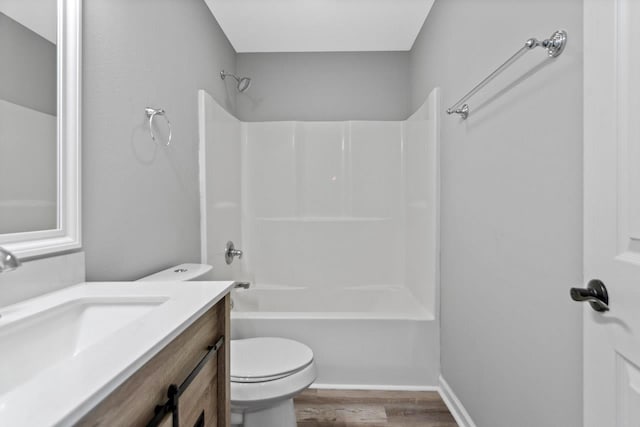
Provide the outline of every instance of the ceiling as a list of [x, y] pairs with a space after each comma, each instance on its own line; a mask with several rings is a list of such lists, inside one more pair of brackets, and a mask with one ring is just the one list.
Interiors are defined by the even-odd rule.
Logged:
[[235, 49], [238, 53], [259, 52], [321, 52], [366, 51], [405, 51], [410, 50], [435, 0], [204, 0], [210, 9]]
[[0, 13], [3, 13], [51, 42], [56, 44], [57, 14], [57, 2], [54, 0], [0, 0]]

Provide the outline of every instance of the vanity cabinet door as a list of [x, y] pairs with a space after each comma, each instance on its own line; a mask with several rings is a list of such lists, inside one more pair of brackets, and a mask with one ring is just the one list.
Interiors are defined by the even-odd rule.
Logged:
[[217, 356], [211, 359], [203, 368], [198, 375], [182, 395], [179, 403], [180, 427], [217, 427]]
[[[179, 416], [179, 427], [218, 427], [218, 408], [217, 395], [218, 382], [217, 369], [218, 359], [216, 355], [205, 365], [192, 382], [179, 398], [178, 410]], [[157, 427], [174, 427], [173, 420], [173, 414], [168, 413]]]

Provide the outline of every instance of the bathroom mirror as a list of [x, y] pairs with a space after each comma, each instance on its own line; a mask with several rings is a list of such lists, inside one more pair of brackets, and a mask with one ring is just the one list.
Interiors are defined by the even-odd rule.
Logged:
[[0, 85], [0, 245], [24, 259], [80, 248], [80, 187], [79, 142], [80, 134], [81, 0], [0, 0]]

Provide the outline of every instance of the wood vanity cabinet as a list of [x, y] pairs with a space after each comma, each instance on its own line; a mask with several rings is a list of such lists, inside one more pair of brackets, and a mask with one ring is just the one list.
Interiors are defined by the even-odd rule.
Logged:
[[[168, 399], [167, 394], [170, 385], [180, 386], [207, 354], [208, 348], [224, 336], [224, 343], [219, 350], [215, 352], [180, 395], [178, 402], [179, 427], [227, 427], [230, 421], [229, 402], [230, 397], [229, 370], [229, 319], [230, 299], [228, 295], [205, 313], [94, 408], [78, 423], [79, 426], [140, 427], [146, 426], [154, 418], [156, 405], [165, 405]], [[164, 427], [174, 426], [172, 414], [168, 412], [158, 425]]]

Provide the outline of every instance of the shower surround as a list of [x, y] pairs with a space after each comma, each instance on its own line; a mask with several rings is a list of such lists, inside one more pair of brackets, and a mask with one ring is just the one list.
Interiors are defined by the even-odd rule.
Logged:
[[[384, 388], [428, 388], [436, 385], [439, 372], [438, 298], [438, 145], [439, 97], [436, 89], [417, 112], [405, 121], [287, 122], [241, 122], [222, 109], [205, 91], [199, 91], [202, 243], [202, 261], [214, 265], [214, 279], [251, 280], [253, 288], [233, 292], [232, 333], [235, 338], [255, 336], [282, 336], [302, 341], [314, 349], [319, 371], [317, 386]], [[229, 266], [224, 263], [224, 246], [228, 239], [244, 250], [244, 258]]]

